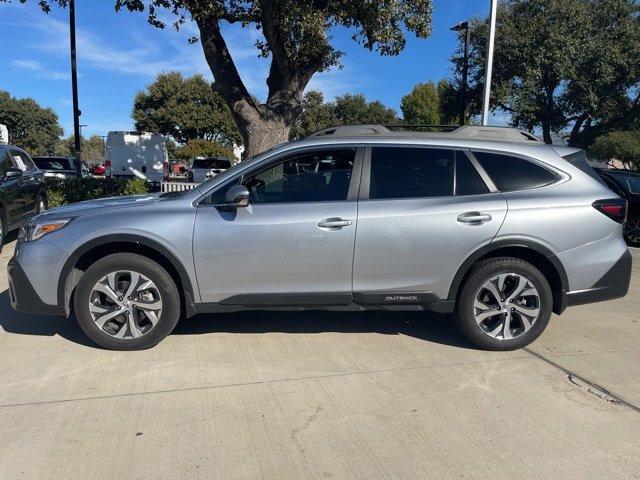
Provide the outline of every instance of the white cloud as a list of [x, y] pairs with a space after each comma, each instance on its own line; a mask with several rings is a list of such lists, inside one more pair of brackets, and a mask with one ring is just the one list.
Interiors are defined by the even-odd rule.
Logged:
[[18, 68], [32, 72], [38, 77], [53, 80], [68, 80], [71, 74], [67, 72], [51, 70], [47, 68], [38, 61], [27, 59], [15, 59], [11, 61], [11, 65]]

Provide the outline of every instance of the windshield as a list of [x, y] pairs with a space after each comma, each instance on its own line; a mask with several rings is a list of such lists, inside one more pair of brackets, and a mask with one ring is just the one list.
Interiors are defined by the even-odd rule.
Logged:
[[33, 159], [38, 168], [42, 170], [70, 170], [74, 168], [71, 165], [71, 160], [66, 158], [41, 158], [35, 157]]
[[205, 158], [201, 159], [194, 159], [193, 162], [192, 168], [203, 169], [227, 169], [231, 167], [231, 163], [228, 159], [210, 158]]
[[615, 175], [614, 178], [617, 183], [627, 192], [633, 194], [640, 195], [640, 175]]

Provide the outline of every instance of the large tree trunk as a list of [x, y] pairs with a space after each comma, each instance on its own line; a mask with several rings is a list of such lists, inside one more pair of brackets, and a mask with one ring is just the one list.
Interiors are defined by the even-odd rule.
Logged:
[[288, 140], [289, 134], [296, 119], [302, 110], [302, 97], [304, 89], [313, 75], [322, 65], [323, 55], [301, 64], [292, 61], [280, 46], [281, 33], [273, 22], [274, 12], [265, 7], [262, 20], [263, 31], [272, 48], [272, 61], [267, 82], [269, 91], [266, 103], [262, 105], [250, 95], [239, 74], [220, 30], [218, 19], [210, 17], [195, 17], [201, 34], [201, 40], [206, 59], [215, 79], [215, 88], [230, 108], [244, 141], [243, 159], [251, 157]]
[[259, 105], [251, 104], [243, 100], [241, 100], [231, 105], [232, 112], [244, 141], [244, 145], [243, 160], [252, 157], [269, 149], [276, 145], [287, 141], [292, 127], [292, 116], [288, 115], [284, 117], [275, 113], [266, 105]]

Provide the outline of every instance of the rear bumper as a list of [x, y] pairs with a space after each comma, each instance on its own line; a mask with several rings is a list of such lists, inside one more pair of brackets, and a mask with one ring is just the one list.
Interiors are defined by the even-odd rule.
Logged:
[[7, 268], [8, 272], [9, 292], [11, 305], [16, 311], [25, 313], [45, 315], [67, 316], [69, 311], [63, 306], [45, 304], [38, 295], [21, 266], [13, 257], [9, 262]]
[[632, 268], [632, 256], [628, 248], [615, 264], [589, 289], [571, 292], [566, 293], [566, 306], [573, 306], [604, 301], [623, 297], [627, 294], [629, 287]]

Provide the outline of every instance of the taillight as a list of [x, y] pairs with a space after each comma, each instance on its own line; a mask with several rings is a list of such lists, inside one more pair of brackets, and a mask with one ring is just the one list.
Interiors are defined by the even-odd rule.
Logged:
[[104, 164], [105, 170], [105, 176], [110, 177], [111, 175], [111, 162], [110, 160], [106, 160]]
[[614, 199], [604, 199], [593, 202], [592, 206], [605, 215], [618, 223], [623, 223], [626, 221], [627, 211], [627, 201], [620, 198]]

